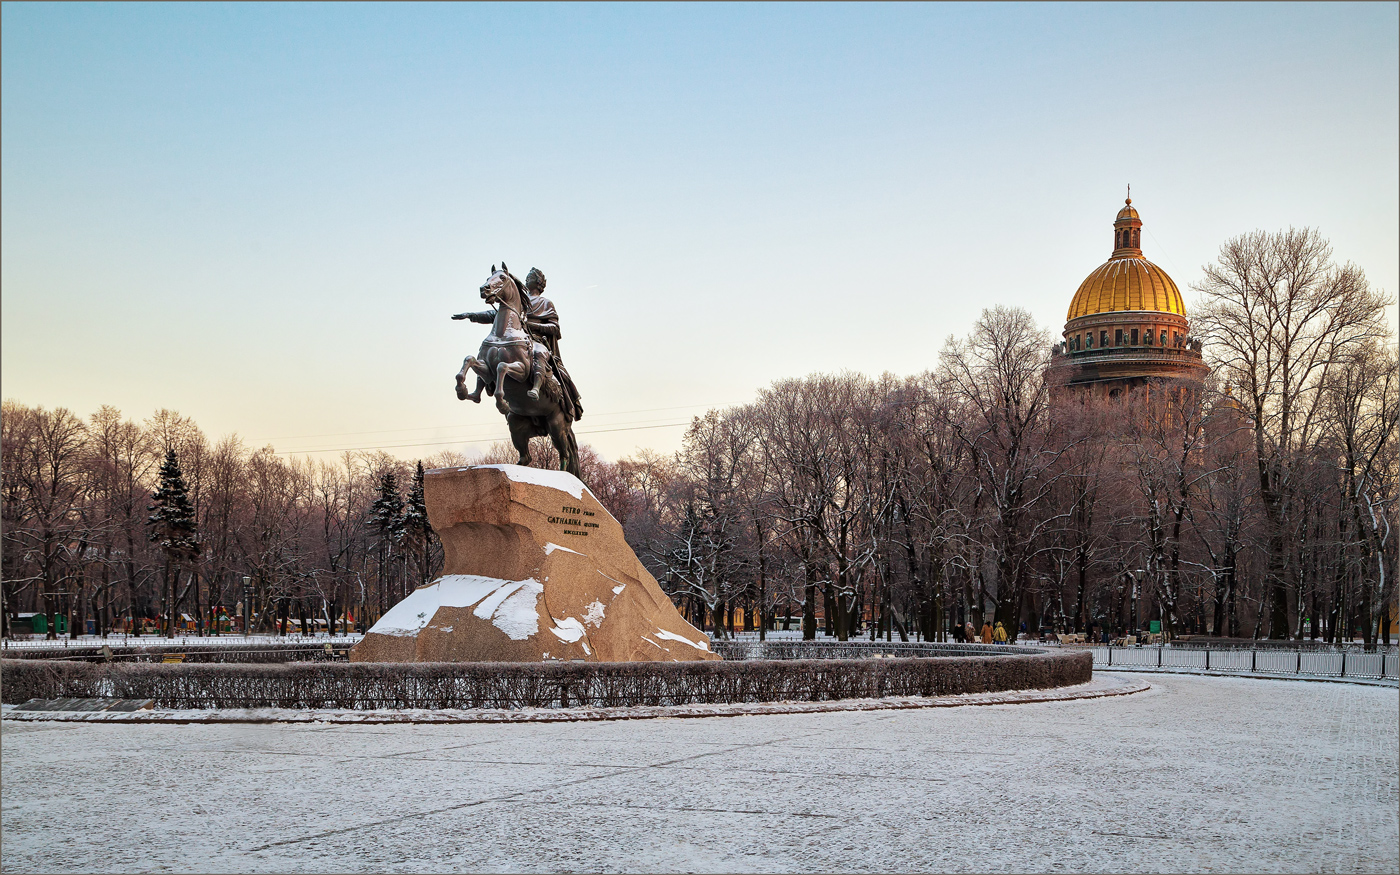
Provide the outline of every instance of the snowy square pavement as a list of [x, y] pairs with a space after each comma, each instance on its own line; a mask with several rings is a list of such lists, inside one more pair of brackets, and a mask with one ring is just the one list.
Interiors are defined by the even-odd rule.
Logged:
[[4, 723], [0, 735], [0, 867], [5, 871], [411, 872], [478, 871], [904, 871], [1395, 872], [1400, 869], [1400, 695], [1393, 687], [1135, 673], [1154, 685], [1148, 692], [1114, 698], [997, 706], [577, 723], [416, 725]]

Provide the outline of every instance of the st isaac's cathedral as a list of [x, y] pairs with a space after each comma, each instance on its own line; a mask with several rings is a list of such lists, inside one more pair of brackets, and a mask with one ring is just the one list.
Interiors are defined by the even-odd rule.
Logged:
[[1199, 341], [1191, 337], [1182, 295], [1171, 277], [1160, 267], [1145, 258], [1141, 247], [1142, 220], [1129, 197], [1114, 221], [1114, 247], [1109, 260], [1092, 272], [1080, 285], [1071, 302], [1063, 333], [1064, 341], [1055, 345], [1050, 372], [1056, 384], [1078, 395], [1121, 395], [1122, 391], [1158, 381], [1199, 387], [1209, 370], [1202, 360]]

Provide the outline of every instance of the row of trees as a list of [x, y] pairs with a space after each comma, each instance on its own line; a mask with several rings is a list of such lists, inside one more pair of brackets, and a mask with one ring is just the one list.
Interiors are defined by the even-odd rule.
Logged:
[[[965, 338], [947, 340], [934, 370], [912, 377], [819, 374], [775, 383], [751, 404], [698, 416], [675, 457], [644, 452], [613, 464], [582, 448], [583, 479], [620, 522], [634, 548], [691, 620], [724, 636], [735, 629], [800, 625], [804, 633], [942, 638], [954, 624], [1129, 630], [1155, 619], [1171, 634], [1341, 638], [1386, 636], [1395, 598], [1398, 367], [1384, 299], [1353, 265], [1338, 266], [1315, 231], [1289, 231], [1230, 240], [1197, 287], [1203, 298], [1193, 322], [1214, 367], [1205, 387], [1157, 382], [1109, 397], [1057, 386], [1049, 336], [1024, 310], [989, 308]], [[203, 632], [242, 612], [254, 629], [285, 631], [290, 620], [361, 629], [438, 571], [442, 559], [423, 507], [422, 468], [467, 463], [453, 452], [409, 464], [384, 454], [346, 454], [335, 463], [281, 458], [269, 447], [251, 451], [233, 436], [211, 444], [190, 420], [166, 410], [139, 424], [106, 407], [87, 418], [6, 401], [3, 413], [3, 622], [26, 610], [70, 616], [74, 634], [91, 620], [100, 631], [155, 622], [169, 635], [186, 611]], [[515, 452], [503, 442], [479, 461], [513, 462]], [[537, 464], [557, 464], [547, 445]]]
[[676, 460], [642, 457], [619, 466], [633, 493], [646, 499], [628, 524], [633, 538], [692, 619], [731, 629], [736, 606], [761, 629], [797, 614], [809, 638], [820, 615], [829, 633], [941, 637], [952, 623], [998, 621], [1009, 629], [1132, 630], [1157, 619], [1169, 634], [1341, 638], [1386, 636], [1395, 598], [1397, 443], [1397, 362], [1384, 299], [1354, 265], [1335, 266], [1327, 243], [1309, 229], [1231, 239], [1202, 279], [1194, 331], [1207, 339], [1214, 372], [1204, 387], [1155, 382], [1109, 396], [1057, 386], [1049, 362], [1050, 336], [1024, 311], [997, 307], [985, 311], [967, 337], [946, 342], [935, 370], [910, 378], [821, 375], [776, 383], [752, 404], [696, 419]]
[[303, 630], [319, 620], [324, 629], [362, 626], [437, 571], [441, 561], [438, 543], [427, 523], [422, 487], [422, 463], [413, 466], [384, 454], [346, 454], [336, 463], [281, 459], [270, 447], [249, 451], [235, 435], [212, 444], [191, 420], [164, 409], [141, 424], [106, 406], [84, 421], [66, 409], [46, 410], [6, 400], [3, 410], [3, 618], [5, 635], [19, 612], [46, 613], [48, 635], [53, 638], [62, 613], [74, 635], [91, 623], [97, 630], [157, 628], [168, 635], [191, 623], [200, 633], [233, 627], [285, 631], [293, 617]]

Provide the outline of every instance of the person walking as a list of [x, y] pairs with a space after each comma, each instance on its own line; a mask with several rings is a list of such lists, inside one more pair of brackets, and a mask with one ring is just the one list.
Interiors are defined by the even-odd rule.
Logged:
[[964, 638], [967, 643], [975, 643], [977, 639], [974, 628], [970, 621], [970, 620], [964, 622]]
[[993, 641], [993, 628], [989, 620], [985, 620], [981, 632], [981, 642], [985, 644], [991, 644]]
[[1006, 644], [1008, 637], [1006, 630], [1001, 622], [996, 622], [993, 633], [993, 637], [996, 644]]

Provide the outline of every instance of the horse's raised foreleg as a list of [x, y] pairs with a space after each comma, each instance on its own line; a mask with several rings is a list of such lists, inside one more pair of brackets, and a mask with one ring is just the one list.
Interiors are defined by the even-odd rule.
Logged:
[[[468, 356], [464, 361], [461, 369], [456, 377], [456, 393], [459, 400], [469, 400], [479, 404], [482, 390], [487, 384], [486, 376], [489, 372], [484, 364], [474, 356]], [[469, 393], [466, 388], [466, 380], [469, 372], [476, 372], [477, 382], [475, 390]]]
[[464, 360], [461, 368], [455, 378], [456, 386], [456, 393], [459, 400], [466, 400], [468, 396], [466, 385], [467, 374], [471, 369], [472, 356], [468, 356]]

